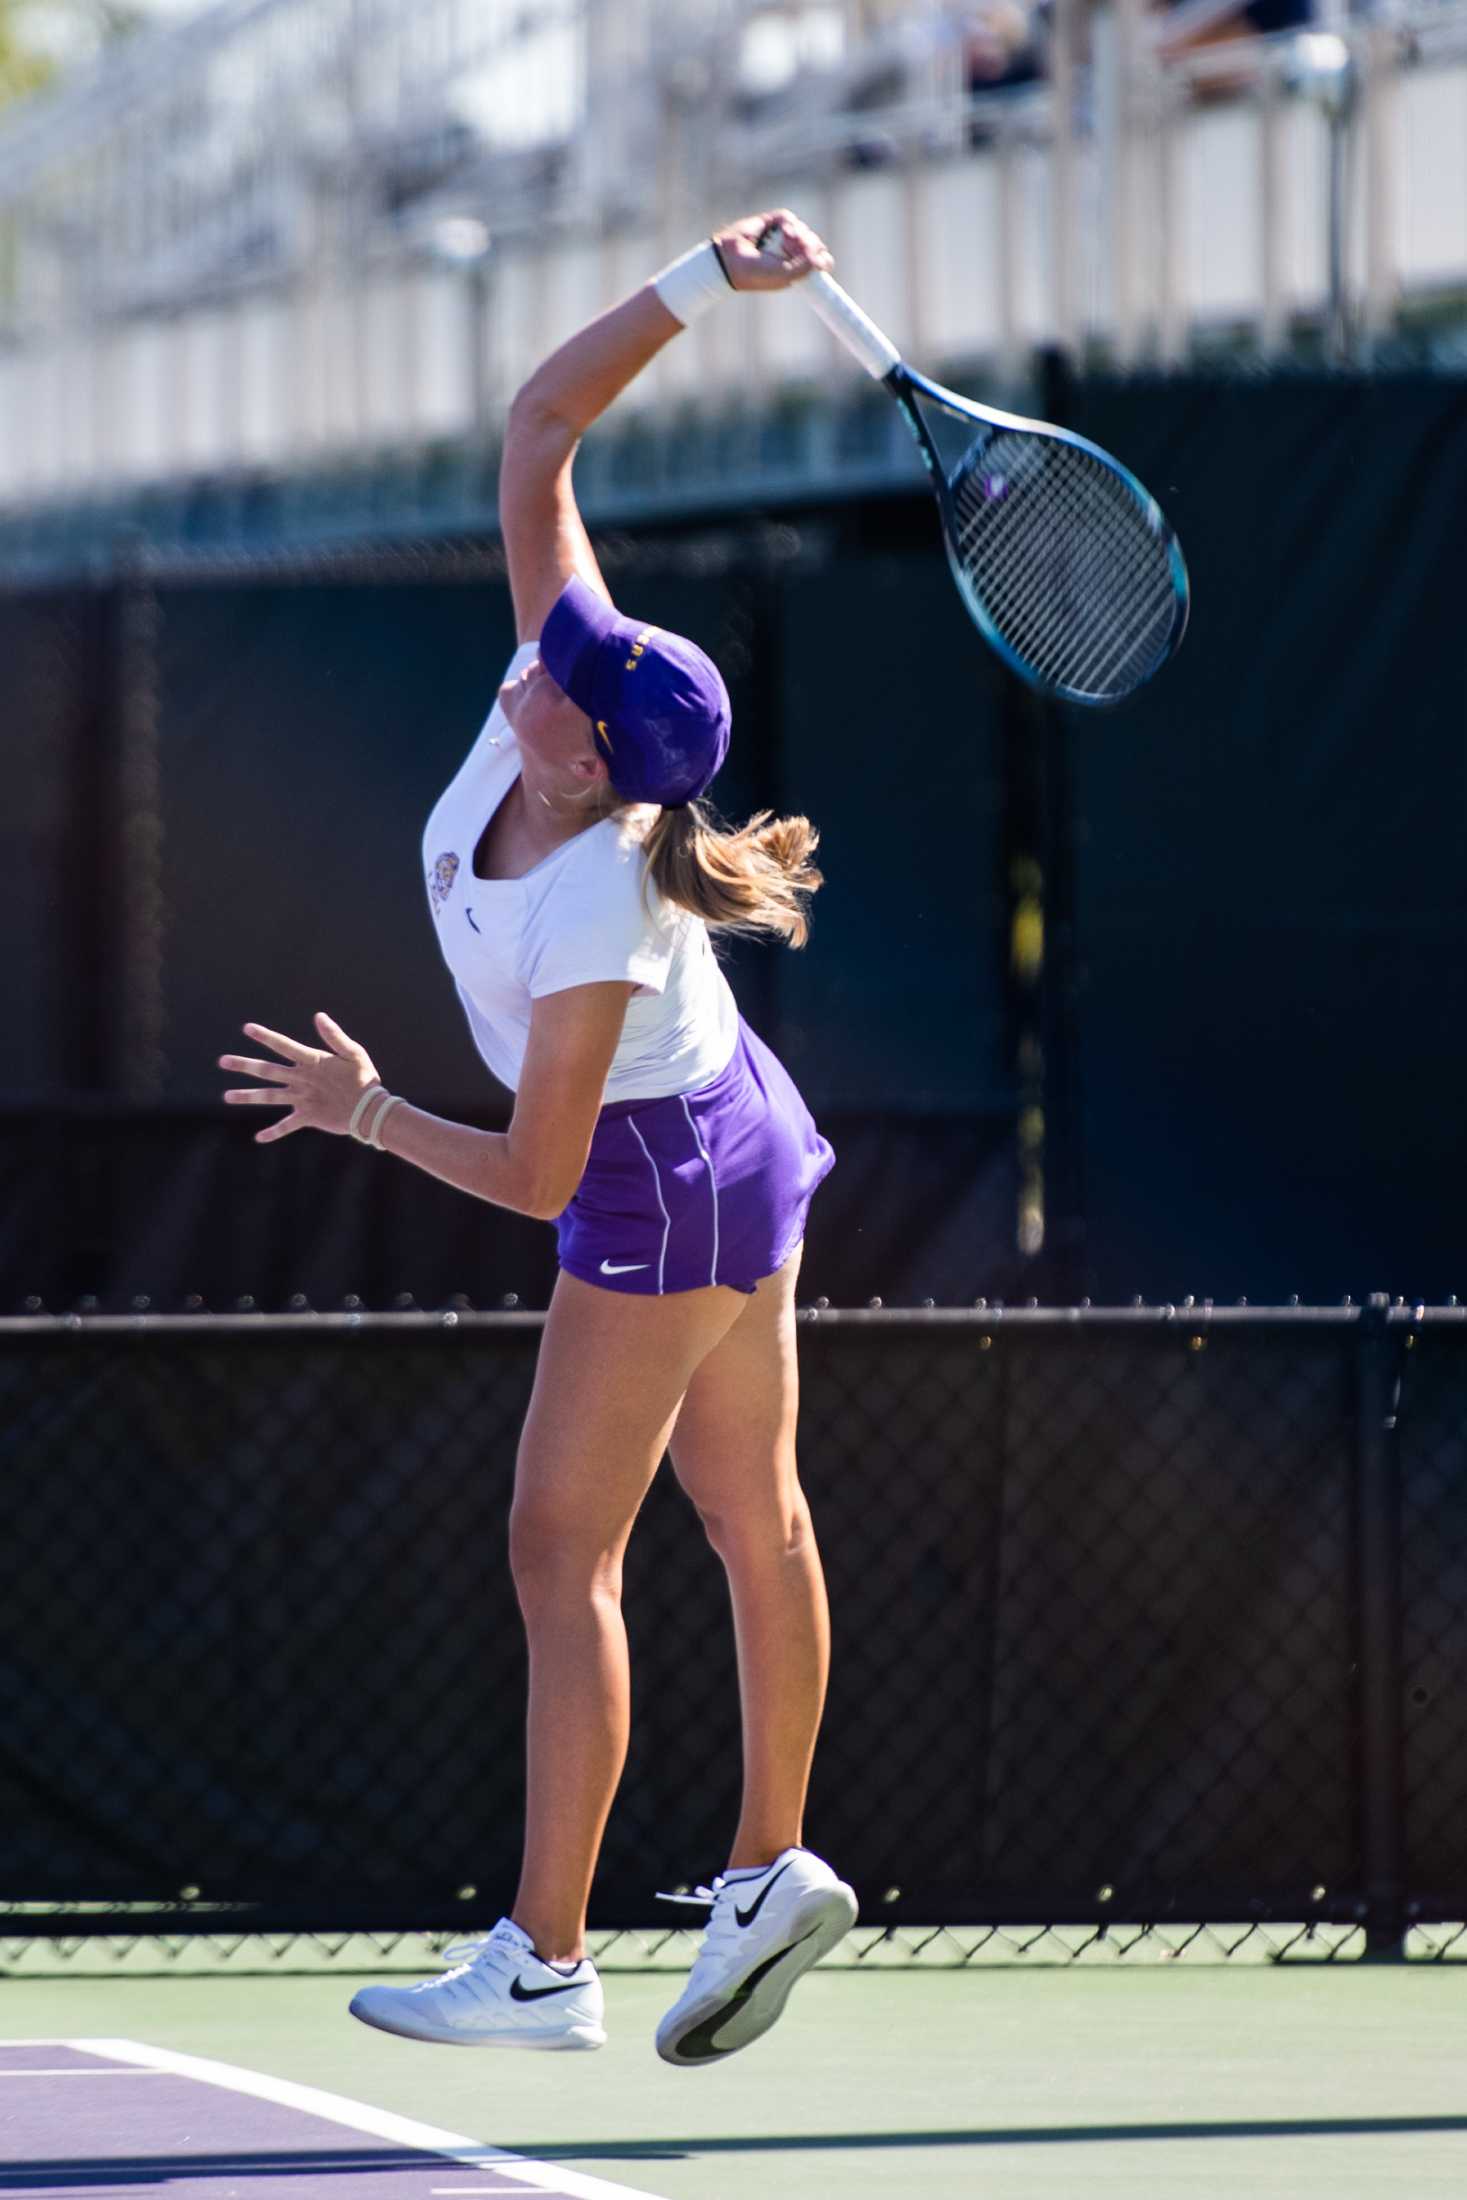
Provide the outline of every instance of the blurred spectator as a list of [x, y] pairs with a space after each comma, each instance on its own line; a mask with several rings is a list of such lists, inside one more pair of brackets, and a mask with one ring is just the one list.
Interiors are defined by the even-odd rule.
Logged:
[[[964, 94], [974, 103], [966, 133], [970, 145], [990, 139], [1003, 110], [987, 104], [990, 94], [1029, 87], [1047, 76], [1054, 0], [917, 0], [909, 6], [874, 5], [862, 31], [844, 53], [815, 65], [797, 65], [774, 89], [740, 94], [737, 110], [746, 122], [807, 121], [819, 116], [860, 118], [847, 140], [843, 158], [856, 167], [880, 166], [903, 156], [913, 143], [911, 119], [898, 120], [899, 111]], [[1147, 33], [1161, 59], [1171, 59], [1305, 26], [1316, 19], [1318, 0], [1144, 0]], [[1220, 60], [1193, 87], [1199, 99], [1228, 95], [1253, 80], [1253, 63], [1235, 69]], [[1089, 60], [1094, 0], [1080, 0], [1074, 27], [1076, 59], [1082, 66]]]
[[978, 93], [1033, 81], [1041, 72], [1042, 37], [1038, 8], [1021, 0], [984, 0], [984, 4], [966, 11], [960, 30], [964, 79], [969, 93]]
[[[925, 92], [943, 95], [964, 92], [970, 97], [1030, 84], [1043, 73], [1045, 0], [965, 0], [965, 5], [939, 0], [936, 4], [917, 10], [873, 41], [848, 63], [848, 83], [842, 105], [849, 112], [879, 113]], [[856, 165], [872, 165], [895, 154], [896, 146], [874, 135], [851, 149]], [[981, 142], [989, 135], [988, 124], [975, 118], [969, 142]]]
[[[1314, 0], [1163, 0], [1156, 23], [1156, 52], [1161, 60], [1173, 60], [1204, 51], [1217, 54], [1221, 63], [1192, 81], [1192, 98], [1200, 103], [1225, 100], [1254, 82], [1254, 67], [1245, 57], [1246, 43], [1262, 35], [1298, 29], [1315, 20]], [[1221, 60], [1230, 47], [1239, 49], [1237, 63]]]
[[1158, 19], [1158, 51], [1167, 59], [1203, 48], [1260, 35], [1303, 27], [1315, 18], [1314, 0], [1226, 0], [1164, 0]]

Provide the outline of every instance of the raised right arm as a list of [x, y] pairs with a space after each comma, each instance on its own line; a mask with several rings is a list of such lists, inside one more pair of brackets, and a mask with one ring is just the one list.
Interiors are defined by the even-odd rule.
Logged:
[[[571, 476], [576, 448], [583, 433], [683, 325], [649, 283], [581, 329], [540, 365], [521, 388], [511, 405], [501, 462], [499, 505], [519, 641], [532, 641], [567, 580], [575, 574], [611, 600], [574, 497]], [[832, 262], [819, 238], [787, 210], [749, 215], [717, 232], [715, 240], [732, 289], [775, 291]], [[769, 231], [763, 250], [756, 239]]]
[[571, 487], [574, 455], [583, 432], [682, 326], [649, 284], [583, 328], [547, 359], [520, 389], [511, 406], [501, 462], [499, 505], [519, 642], [537, 639], [544, 619], [569, 578], [577, 575], [610, 600]]

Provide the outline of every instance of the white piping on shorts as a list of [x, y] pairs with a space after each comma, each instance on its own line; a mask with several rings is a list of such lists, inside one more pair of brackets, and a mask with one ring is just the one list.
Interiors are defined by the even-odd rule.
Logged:
[[658, 1267], [658, 1293], [663, 1295], [665, 1260], [670, 1230], [670, 1216], [662, 1197], [658, 1167], [633, 1119], [629, 1115], [626, 1120], [653, 1171], [654, 1183], [658, 1204], [664, 1219], [664, 1233]]
[[710, 1155], [702, 1141], [684, 1095], [679, 1097], [696, 1146], [708, 1170], [713, 1198], [713, 1252], [709, 1280], [710, 1285], [716, 1282], [716, 1274], [719, 1244], [719, 1205], [717, 1181]]

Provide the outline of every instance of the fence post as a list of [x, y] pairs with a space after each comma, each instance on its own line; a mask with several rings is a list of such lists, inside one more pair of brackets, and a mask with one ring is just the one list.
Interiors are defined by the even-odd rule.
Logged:
[[1397, 1385], [1387, 1321], [1390, 1299], [1371, 1293], [1361, 1312], [1357, 1366], [1354, 1590], [1359, 1747], [1357, 1756], [1359, 1850], [1367, 1960], [1402, 1960], [1406, 1927], [1404, 1875], [1404, 1767], [1402, 1701], [1401, 1501], [1396, 1423]]

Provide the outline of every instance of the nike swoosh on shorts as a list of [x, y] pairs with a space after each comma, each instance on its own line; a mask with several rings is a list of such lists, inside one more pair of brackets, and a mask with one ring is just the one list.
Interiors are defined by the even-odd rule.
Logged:
[[600, 1265], [600, 1272], [607, 1275], [611, 1275], [649, 1268], [652, 1263], [612, 1264], [604, 1258]]

